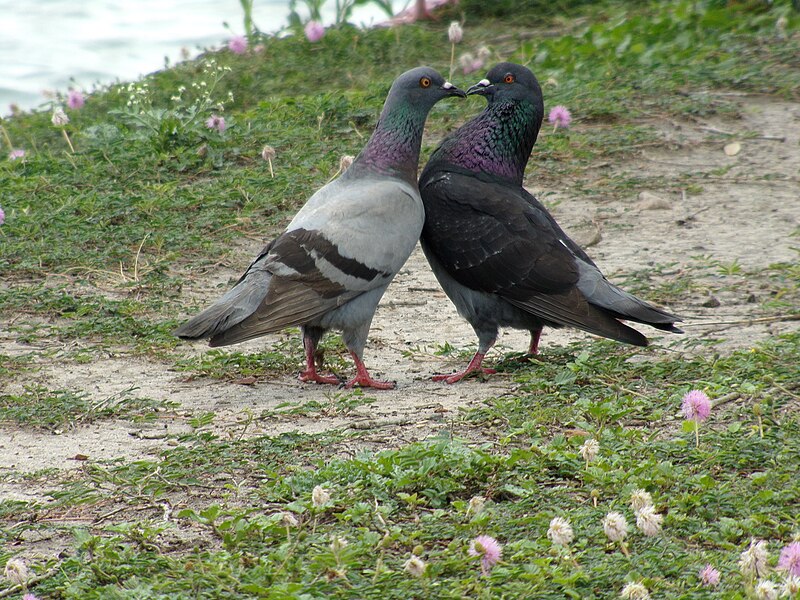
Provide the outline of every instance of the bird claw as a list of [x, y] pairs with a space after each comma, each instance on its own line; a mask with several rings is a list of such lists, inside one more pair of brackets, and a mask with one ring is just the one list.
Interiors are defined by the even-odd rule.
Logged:
[[490, 368], [469, 368], [469, 367], [461, 371], [447, 375], [436, 375], [432, 377], [433, 381], [443, 381], [449, 384], [453, 384], [474, 373], [478, 374], [487, 375], [496, 374], [497, 370]]
[[334, 375], [320, 375], [314, 370], [307, 369], [299, 374], [298, 379], [303, 382], [308, 382], [322, 384], [328, 384], [337, 385], [341, 384], [341, 380]]
[[396, 385], [396, 382], [375, 380], [369, 376], [357, 375], [357, 376], [345, 384], [345, 388], [351, 388], [357, 385], [363, 388], [371, 388], [383, 390], [394, 389]]

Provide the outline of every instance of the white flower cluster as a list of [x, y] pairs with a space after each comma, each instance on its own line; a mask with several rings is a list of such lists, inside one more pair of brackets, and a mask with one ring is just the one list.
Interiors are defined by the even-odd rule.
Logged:
[[657, 512], [653, 504], [652, 496], [646, 490], [640, 489], [635, 489], [631, 494], [630, 503], [636, 517], [636, 524], [640, 531], [649, 537], [655, 536], [661, 531], [663, 519], [663, 516]]

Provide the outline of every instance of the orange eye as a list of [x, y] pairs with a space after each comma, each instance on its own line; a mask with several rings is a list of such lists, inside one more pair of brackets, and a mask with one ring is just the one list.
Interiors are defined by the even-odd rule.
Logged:
[[427, 88], [431, 86], [431, 79], [427, 77], [422, 77], [419, 82], [420, 87], [425, 88]]
[[514, 82], [515, 80], [514, 74], [505, 74], [504, 81], [506, 84], [510, 84]]

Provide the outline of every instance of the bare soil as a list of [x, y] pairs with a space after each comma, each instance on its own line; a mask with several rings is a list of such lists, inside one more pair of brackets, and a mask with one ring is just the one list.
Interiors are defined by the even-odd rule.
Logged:
[[[766, 314], [762, 303], [770, 298], [770, 282], [758, 273], [772, 264], [798, 261], [800, 218], [800, 104], [741, 95], [741, 119], [682, 122], [653, 121], [666, 144], [640, 150], [631, 157], [614, 157], [581, 173], [583, 187], [619, 175], [658, 178], [664, 184], [616, 198], [596, 198], [574, 193], [568, 180], [556, 190], [538, 188], [534, 170], [529, 181], [530, 189], [552, 207], [554, 216], [576, 240], [590, 246], [589, 253], [612, 281], [620, 282], [633, 273], [650, 270], [650, 284], [659, 285], [688, 274], [695, 290], [667, 308], [685, 317], [685, 336], [667, 335], [648, 329], [656, 351], [642, 353], [640, 360], [675, 360], [685, 353], [711, 352], [700, 340], [716, 339], [716, 353], [749, 347], [775, 334], [799, 328], [798, 321]], [[191, 430], [187, 416], [213, 411], [215, 432], [233, 437], [280, 433], [287, 431], [317, 432], [337, 428], [363, 429], [372, 445], [392, 447], [423, 438], [449, 427], [460, 410], [481, 405], [487, 398], [514, 393], [514, 376], [500, 373], [483, 381], [473, 378], [452, 386], [430, 381], [431, 375], [462, 368], [466, 360], [433, 354], [445, 341], [458, 348], [474, 348], [475, 338], [470, 326], [460, 318], [431, 273], [418, 249], [387, 291], [375, 318], [364, 360], [374, 375], [398, 381], [395, 391], [364, 391], [378, 401], [338, 415], [333, 398], [343, 390], [298, 382], [295, 375], [262, 377], [250, 384], [204, 379], [186, 380], [186, 376], [153, 359], [114, 355], [85, 364], [53, 363], [32, 374], [28, 383], [39, 383], [53, 389], [83, 390], [99, 400], [135, 387], [134, 395], [179, 402], [178, 413], [145, 425], [116, 419], [56, 432], [0, 424], [0, 498], [39, 499], [44, 491], [21, 480], [21, 474], [51, 469], [67, 472], [88, 460], [151, 458], [174, 443], [167, 435]], [[332, 406], [309, 416], [258, 417], [285, 402], [300, 404], [313, 400]], [[507, 351], [527, 349], [527, 333], [505, 330], [488, 359], [489, 364]], [[233, 270], [196, 283], [190, 292], [211, 301], [220, 293], [214, 285], [234, 274]], [[542, 347], [588, 338], [583, 332], [545, 330]], [[0, 354], [14, 355], [32, 350], [7, 334], [0, 334]], [[676, 182], [680, 174], [705, 172], [700, 189], [681, 190]], [[260, 243], [242, 244], [241, 267], [260, 249]], [[236, 350], [259, 350], [278, 336], [241, 344]], [[746, 274], [723, 276], [719, 266], [737, 263]], [[731, 141], [739, 141], [741, 150], [731, 157], [722, 148]], [[187, 353], [205, 351], [200, 345], [187, 348]]]

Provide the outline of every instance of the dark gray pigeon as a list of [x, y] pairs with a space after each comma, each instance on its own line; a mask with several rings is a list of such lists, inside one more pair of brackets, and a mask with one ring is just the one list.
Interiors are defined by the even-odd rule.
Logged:
[[473, 327], [479, 339], [478, 350], [465, 370], [433, 378], [453, 384], [472, 372], [494, 373], [481, 366], [485, 354], [496, 341], [499, 326], [531, 331], [530, 353], [535, 355], [543, 326], [570, 326], [626, 343], [645, 346], [648, 340], [640, 333], [619, 321], [624, 318], [668, 331], [681, 332], [673, 325], [681, 319], [641, 300], [611, 284], [585, 252], [565, 234], [543, 205], [523, 188], [523, 175], [540, 127], [544, 111], [541, 87], [529, 69], [512, 63], [501, 63], [490, 70], [487, 77], [466, 92], [485, 96], [489, 104], [483, 112], [447, 137], [431, 156], [419, 180], [426, 216], [420, 244], [439, 282], [460, 313]]
[[393, 387], [394, 383], [373, 380], [367, 372], [362, 357], [370, 325], [380, 299], [412, 251], [421, 232], [424, 214], [416, 179], [423, 128], [429, 111], [437, 101], [449, 96], [466, 96], [431, 67], [418, 67], [403, 74], [394, 81], [373, 134], [355, 161], [343, 174], [314, 193], [283, 232], [262, 251], [233, 288], [210, 307], [178, 328], [174, 334], [185, 339], [209, 338], [212, 347], [237, 343], [293, 326], [301, 326], [307, 366], [300, 376], [301, 381], [338, 384], [338, 378], [317, 373], [315, 362], [316, 346], [328, 329], [342, 330], [344, 342], [355, 362], [358, 374], [346, 384], [385, 389]]

